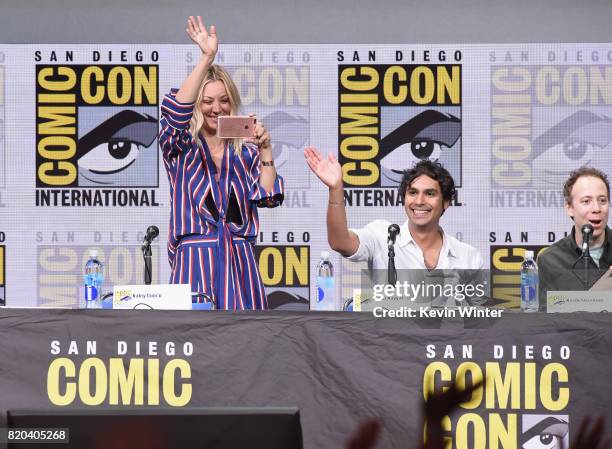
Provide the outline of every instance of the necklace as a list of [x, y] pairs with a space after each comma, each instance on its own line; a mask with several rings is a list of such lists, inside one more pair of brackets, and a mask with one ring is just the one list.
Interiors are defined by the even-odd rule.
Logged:
[[437, 264], [439, 261], [440, 252], [442, 251], [442, 249], [444, 242], [443, 234], [442, 234], [441, 230], [438, 230], [438, 235], [439, 235], [442, 242], [440, 249], [438, 252], [438, 256], [436, 259], [435, 263], [428, 263], [426, 259], [424, 253], [423, 256], [424, 264], [428, 271], [430, 271], [434, 270], [437, 266]]

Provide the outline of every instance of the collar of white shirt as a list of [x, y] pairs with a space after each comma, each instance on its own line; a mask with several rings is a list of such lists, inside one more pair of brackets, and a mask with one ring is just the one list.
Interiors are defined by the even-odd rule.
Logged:
[[[420, 248], [415, 241], [410, 233], [407, 219], [401, 226], [398, 241], [398, 246], [413, 245], [417, 248], [422, 252]], [[454, 247], [453, 241], [449, 238], [441, 227], [440, 228], [443, 238], [443, 245], [440, 253], [441, 259], [443, 255], [454, 258], [458, 257], [458, 249]]]

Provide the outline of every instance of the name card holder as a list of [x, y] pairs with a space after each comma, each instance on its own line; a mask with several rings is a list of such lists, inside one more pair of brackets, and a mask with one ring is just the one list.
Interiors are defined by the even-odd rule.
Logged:
[[192, 304], [191, 288], [189, 284], [158, 284], [154, 285], [118, 285], [113, 288], [113, 309], [141, 309], [164, 310], [192, 310]]

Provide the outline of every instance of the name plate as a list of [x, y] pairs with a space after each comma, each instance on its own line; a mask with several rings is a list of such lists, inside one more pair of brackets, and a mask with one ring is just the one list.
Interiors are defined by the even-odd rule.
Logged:
[[113, 309], [141, 309], [164, 310], [191, 310], [192, 306], [191, 293], [191, 288], [189, 284], [158, 284], [154, 285], [122, 285], [114, 286], [113, 293]]
[[552, 313], [583, 312], [612, 312], [612, 291], [549, 291], [547, 294], [547, 312]]

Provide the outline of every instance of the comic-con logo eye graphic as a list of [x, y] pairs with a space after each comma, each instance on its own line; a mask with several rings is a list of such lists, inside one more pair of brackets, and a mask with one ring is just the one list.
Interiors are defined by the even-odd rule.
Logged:
[[268, 307], [275, 310], [309, 310], [309, 299], [299, 294], [292, 294], [291, 292], [280, 290], [272, 292], [267, 295]]
[[296, 152], [302, 150], [307, 140], [309, 125], [308, 121], [302, 117], [297, 116], [281, 111], [275, 111], [263, 118], [263, 122], [268, 128], [272, 137], [272, 145], [273, 155], [277, 168], [282, 168], [287, 162], [298, 159]]
[[151, 167], [156, 167], [157, 151], [153, 147], [156, 140], [158, 126], [156, 118], [146, 114], [142, 114], [133, 110], [122, 110], [96, 125], [92, 123], [80, 123], [80, 127], [91, 129], [80, 138], [78, 144], [78, 151], [79, 185], [86, 186], [102, 185], [137, 186], [146, 186], [151, 184], [152, 180], [156, 180], [156, 175], [152, 172]]
[[459, 179], [458, 174], [453, 172], [452, 166], [458, 164], [448, 164], [453, 159], [460, 160], [459, 155], [454, 158], [447, 153], [460, 150], [454, 148], [461, 136], [461, 119], [451, 114], [447, 114], [433, 109], [429, 109], [419, 113], [405, 122], [382, 138], [380, 148], [382, 181], [384, 185], [392, 185], [400, 183], [405, 169], [412, 167], [417, 162], [427, 159], [440, 162], [449, 170], [455, 179]]
[[609, 146], [612, 139], [612, 119], [589, 111], [581, 110], [563, 119], [535, 139], [533, 143], [532, 166], [533, 173], [532, 178], [535, 186], [551, 188], [561, 188], [571, 171], [585, 165], [597, 167], [607, 173], [612, 172], [612, 150]]
[[[523, 432], [521, 438], [521, 449], [561, 449], [569, 447], [569, 428], [567, 420], [552, 416], [539, 416], [523, 416]], [[527, 425], [531, 427], [526, 429]]]

